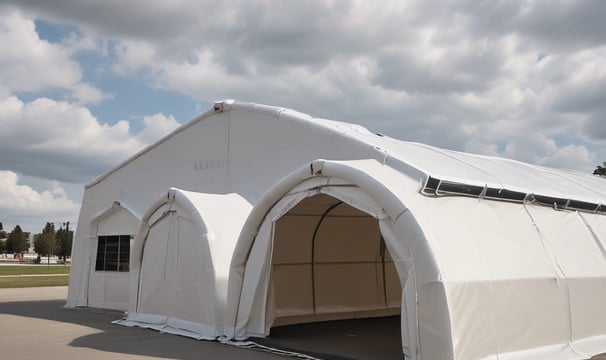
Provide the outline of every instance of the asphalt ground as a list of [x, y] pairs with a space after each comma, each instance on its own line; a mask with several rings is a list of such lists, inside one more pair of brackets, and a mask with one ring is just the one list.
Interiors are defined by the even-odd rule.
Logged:
[[[67, 287], [0, 289], [0, 359], [46, 360], [51, 359], [74, 360], [155, 359], [253, 359], [287, 359], [288, 357], [255, 350], [240, 348], [210, 341], [199, 341], [179, 336], [164, 334], [151, 330], [114, 325], [110, 322], [121, 318], [122, 312], [96, 309], [63, 309], [67, 293]], [[315, 353], [326, 359], [402, 359], [400, 344], [399, 317], [327, 322], [319, 324], [306, 324], [273, 328], [269, 339], [257, 339], [258, 342], [269, 346]], [[606, 355], [600, 355], [591, 360], [606, 360]]]
[[[24, 288], [0, 289], [0, 359], [46, 360], [51, 359], [73, 360], [156, 359], [283, 359], [292, 358], [256, 350], [244, 349], [210, 341], [200, 341], [140, 328], [132, 328], [111, 324], [111, 321], [119, 319], [123, 316], [122, 312], [90, 308], [74, 309], [63, 308], [67, 294], [67, 287]], [[309, 324], [274, 328], [270, 339], [255, 339], [265, 345], [317, 354], [327, 359], [402, 359], [399, 335], [399, 317], [391, 318], [328, 322], [320, 324]]]
[[198, 341], [183, 337], [164, 334], [151, 330], [114, 325], [110, 322], [121, 318], [122, 312], [93, 309], [67, 309], [63, 308], [67, 294], [67, 287], [42, 287], [34, 288], [0, 289], [0, 359], [45, 360], [52, 359], [75, 360], [160, 359], [260, 359], [284, 359], [284, 357], [263, 352], [239, 348], [209, 341]]

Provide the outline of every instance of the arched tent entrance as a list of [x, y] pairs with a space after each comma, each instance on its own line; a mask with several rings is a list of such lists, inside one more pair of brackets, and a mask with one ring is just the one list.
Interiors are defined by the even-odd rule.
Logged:
[[237, 194], [220, 195], [189, 192], [172, 188], [148, 210], [137, 233], [131, 257], [132, 264], [129, 311], [127, 319], [119, 322], [123, 325], [144, 327], [201, 339], [213, 339], [223, 333], [224, 311], [229, 263], [235, 242], [251, 205]]
[[395, 315], [400, 314], [401, 300], [401, 287], [398, 275], [380, 230], [378, 220], [366, 213], [333, 196], [321, 193], [304, 199], [274, 222], [270, 285], [270, 301], [267, 322], [274, 326], [317, 321]]
[[[268, 336], [272, 325], [323, 320], [386, 315], [402, 312], [401, 330], [403, 352], [411, 358], [417, 358], [419, 346], [418, 334], [416, 277], [413, 264], [413, 250], [408, 245], [423, 236], [412, 216], [395, 196], [377, 181], [361, 173], [356, 166], [372, 165], [376, 162], [332, 162], [316, 161], [309, 168], [290, 174], [273, 188], [253, 210], [246, 223], [237, 245], [231, 267], [226, 328], [227, 335], [239, 339], [255, 336]], [[436, 303], [441, 302], [438, 289]]]
[[139, 217], [125, 205], [115, 200], [111, 206], [93, 217], [90, 226], [89, 243], [89, 268], [88, 275], [82, 279], [87, 282], [87, 306], [123, 310], [127, 308], [128, 302], [129, 260], [130, 246], [139, 223]]

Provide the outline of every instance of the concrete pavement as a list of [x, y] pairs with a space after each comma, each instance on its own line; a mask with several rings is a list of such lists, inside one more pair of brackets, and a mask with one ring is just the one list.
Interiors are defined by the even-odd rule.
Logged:
[[[47, 287], [43, 288], [28, 288], [0, 289], [0, 354], [9, 359], [38, 360], [58, 359], [67, 360], [168, 359], [248, 359], [259, 360], [286, 359], [287, 357], [256, 350], [244, 349], [209, 341], [200, 341], [139, 328], [130, 328], [111, 324], [111, 321], [121, 318], [123, 314], [117, 311], [94, 309], [63, 309], [67, 293], [67, 287]], [[385, 319], [364, 319], [351, 322], [331, 322], [274, 328], [270, 339], [257, 339], [266, 345], [315, 353], [329, 359], [402, 359], [399, 336], [399, 319], [387, 318]]]
[[30, 360], [46, 360], [51, 359], [74, 360], [173, 359], [257, 359], [262, 360], [285, 359], [281, 356], [224, 345], [216, 342], [198, 341], [178, 336], [163, 334], [149, 330], [112, 325], [111, 321], [121, 318], [121, 312], [92, 309], [63, 309], [68, 287], [0, 289], [0, 358]]
[[[269, 360], [286, 359], [286, 357], [254, 350], [244, 349], [209, 341], [200, 341], [139, 328], [130, 328], [111, 324], [111, 321], [121, 318], [122, 312], [96, 309], [63, 309], [67, 293], [67, 287], [47, 287], [43, 288], [28, 288], [0, 289], [0, 358], [30, 360], [61, 359], [66, 360], [177, 359], [236, 359]], [[329, 354], [328, 359], [402, 359], [400, 344], [399, 317], [329, 322], [318, 324], [306, 324], [273, 328], [271, 338], [258, 340], [270, 346], [302, 350], [315, 353]], [[591, 360], [606, 360], [606, 355], [600, 355]]]

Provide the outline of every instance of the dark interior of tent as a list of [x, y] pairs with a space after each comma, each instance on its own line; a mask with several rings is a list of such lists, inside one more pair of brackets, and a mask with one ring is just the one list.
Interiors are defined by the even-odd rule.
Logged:
[[[326, 345], [324, 352], [352, 352], [361, 357], [367, 351], [369, 359], [378, 354], [372, 348], [388, 351], [395, 356], [401, 357], [400, 317], [401, 299], [401, 287], [397, 272], [380, 230], [378, 221], [367, 213], [363, 212], [336, 198], [322, 194], [306, 198], [277, 220], [274, 227], [270, 300], [274, 310], [274, 319], [270, 335], [270, 339], [293, 340], [292, 334], [298, 334], [295, 339], [307, 333], [305, 345], [312, 350], [318, 351]], [[339, 342], [345, 347], [339, 350], [329, 348]], [[331, 341], [331, 336], [341, 339]], [[314, 341], [309, 338], [314, 336], [319, 341]]]

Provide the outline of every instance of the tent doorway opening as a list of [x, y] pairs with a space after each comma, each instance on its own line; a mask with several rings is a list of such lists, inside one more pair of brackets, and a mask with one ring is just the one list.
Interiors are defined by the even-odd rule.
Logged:
[[[278, 336], [283, 339], [283, 334], [298, 331], [287, 325], [331, 321], [325, 325], [333, 329], [339, 329], [351, 335], [355, 343], [363, 339], [355, 339], [355, 327], [368, 328], [368, 324], [377, 324], [392, 335], [396, 352], [401, 355], [400, 318], [402, 292], [399, 277], [380, 230], [378, 220], [367, 214], [334, 197], [324, 194], [320, 194], [305, 198], [275, 222], [273, 233], [273, 244], [271, 268], [270, 302], [268, 316], [273, 319], [270, 337]], [[386, 317], [384, 321], [357, 321], [351, 319], [373, 318]], [[309, 328], [310, 324], [298, 328]]]

